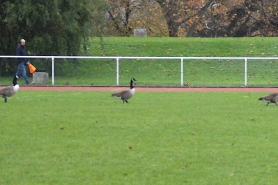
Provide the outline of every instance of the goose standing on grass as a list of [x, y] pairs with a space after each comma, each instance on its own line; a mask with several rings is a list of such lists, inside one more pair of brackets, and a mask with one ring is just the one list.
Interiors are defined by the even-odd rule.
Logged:
[[132, 78], [130, 82], [130, 90], [126, 90], [112, 94], [113, 97], [119, 98], [124, 101], [123, 102], [124, 104], [124, 102], [128, 103], [128, 99], [129, 99], [133, 96], [135, 92], [134, 83], [137, 80], [134, 78]]
[[278, 99], [278, 93], [272, 93], [268, 95], [260, 98], [258, 99], [266, 102], [267, 102], [266, 106], [270, 103], [276, 103], [274, 104], [278, 105], [277, 103]]
[[1, 94], [4, 99], [5, 103], [7, 102], [7, 98], [13, 96], [19, 89], [19, 85], [17, 83], [17, 77], [15, 76], [13, 80], [13, 86], [9, 86], [5, 87], [4, 88], [0, 90], [0, 96]]

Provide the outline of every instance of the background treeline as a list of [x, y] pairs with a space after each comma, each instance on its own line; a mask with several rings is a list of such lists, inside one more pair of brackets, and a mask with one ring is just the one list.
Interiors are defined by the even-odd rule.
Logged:
[[[149, 37], [243, 37], [266, 36], [277, 36], [278, 31], [277, 6], [276, 0], [260, 1], [262, 0], [221, 0], [217, 1], [211, 0], [108, 0], [81, 0], [77, 1], [67, 0], [59, 0], [41, 1], [29, 0], [23, 1], [9, 0], [2, 0], [0, 6], [0, 55], [14, 55], [16, 45], [20, 38], [25, 38], [27, 42], [28, 51], [30, 55], [85, 55], [89, 44], [88, 39], [93, 36], [101, 37], [108, 36], [123, 36], [127, 37], [132, 36], [134, 28], [146, 28]], [[11, 60], [1, 59], [0, 66], [0, 74], [1, 76], [13, 73], [15, 69], [15, 62], [11, 62]], [[47, 68], [42, 60], [36, 62], [43, 68]]]

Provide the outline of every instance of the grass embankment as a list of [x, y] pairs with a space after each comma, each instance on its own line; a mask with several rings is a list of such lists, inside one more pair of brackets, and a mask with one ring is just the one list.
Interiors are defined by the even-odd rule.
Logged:
[[[179, 38], [112, 38], [104, 38], [103, 47], [100, 44], [99, 38], [93, 38], [87, 51], [87, 55], [92, 56], [147, 56], [188, 57], [192, 56], [201, 57], [264, 57], [277, 56], [277, 48], [278, 38]], [[184, 86], [244, 86], [244, 61], [240, 60], [185, 60], [183, 71]], [[79, 59], [78, 62], [72, 62], [60, 67], [59, 63], [64, 63], [68, 62], [56, 60], [55, 75], [55, 85], [116, 85], [116, 63], [114, 59]], [[120, 85], [128, 85], [128, 81], [133, 77], [138, 78], [138, 86], [180, 86], [181, 73], [180, 60], [122, 60], [120, 62]], [[264, 60], [248, 61], [248, 86], [274, 86], [277, 84], [278, 70], [277, 72], [278, 65], [277, 61]], [[0, 84], [10, 84], [10, 78], [1, 78]]]

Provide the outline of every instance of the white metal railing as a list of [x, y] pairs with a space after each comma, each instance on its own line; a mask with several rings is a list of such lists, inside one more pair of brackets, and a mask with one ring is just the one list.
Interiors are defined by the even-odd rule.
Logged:
[[278, 60], [278, 57], [137, 57], [135, 56], [131, 57], [111, 56], [18, 56], [4, 55], [0, 55], [0, 58], [36, 58], [51, 59], [52, 61], [52, 84], [53, 86], [55, 81], [54, 78], [54, 71], [55, 71], [54, 67], [55, 59], [115, 59], [116, 61], [116, 85], [119, 85], [119, 71], [120, 59], [158, 59], [162, 60], [166, 59], [175, 60], [180, 60], [181, 62], [180, 68], [181, 72], [181, 78], [180, 83], [182, 87], [184, 85], [184, 81], [183, 77], [184, 75], [183, 68], [184, 60], [243, 60], [245, 65], [244, 74], [244, 86], [247, 86], [248, 80], [247, 76], [248, 68], [248, 60]]

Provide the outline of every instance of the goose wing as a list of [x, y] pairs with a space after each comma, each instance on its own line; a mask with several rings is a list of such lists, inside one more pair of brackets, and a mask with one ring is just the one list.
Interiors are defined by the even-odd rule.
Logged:
[[268, 95], [263, 98], [267, 101], [275, 101], [278, 95], [278, 93], [272, 93]]
[[[275, 93], [274, 97], [273, 98], [274, 102], [278, 102], [278, 93]], [[274, 93], [273, 92], [273, 94], [274, 94]]]
[[120, 92], [114, 93], [113, 92], [112, 96], [117, 97], [123, 97], [121, 96], [128, 92], [128, 90], [125, 90]]
[[2, 97], [6, 96], [10, 96], [14, 94], [15, 92], [13, 90], [13, 86], [7, 86], [9, 87], [5, 87], [0, 90], [0, 95], [4, 96]]
[[112, 94], [113, 97], [115, 97], [123, 99], [129, 99], [132, 95], [130, 92], [130, 90], [126, 90]]
[[122, 96], [122, 99], [130, 99], [133, 95], [132, 91], [131, 93], [132, 90], [130, 90], [126, 91]]

